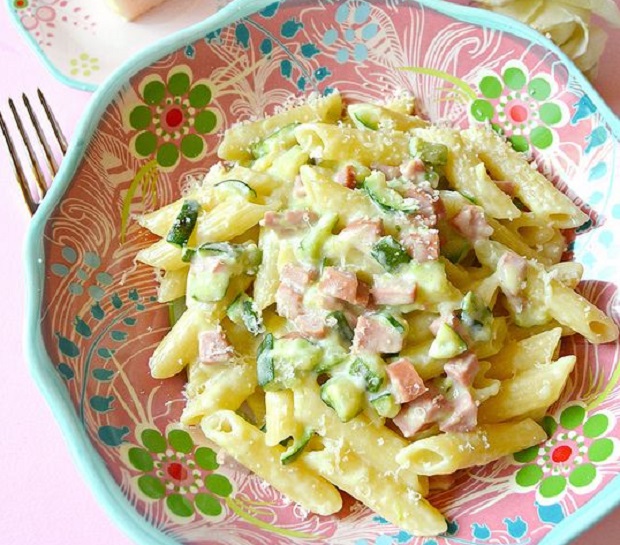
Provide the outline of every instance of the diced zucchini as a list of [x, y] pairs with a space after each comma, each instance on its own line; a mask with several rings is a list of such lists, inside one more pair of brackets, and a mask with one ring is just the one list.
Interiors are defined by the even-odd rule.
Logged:
[[257, 381], [259, 386], [264, 387], [272, 383], [275, 379], [275, 369], [273, 357], [274, 338], [271, 333], [267, 333], [258, 348], [257, 353]]
[[169, 319], [169, 323], [170, 327], [174, 326], [181, 316], [187, 309], [185, 297], [182, 296], [168, 303]]
[[338, 215], [334, 213], [325, 213], [319, 220], [306, 234], [302, 239], [299, 248], [299, 259], [305, 261], [318, 262], [322, 256], [322, 248], [328, 238], [331, 234], [338, 221]]
[[363, 127], [375, 131], [379, 129], [379, 120], [373, 115], [376, 110], [371, 109], [366, 109], [358, 108], [357, 111], [352, 112], [352, 116], [355, 124], [359, 129]]
[[363, 188], [373, 202], [382, 210], [388, 212], [399, 212], [410, 213], [414, 212], [418, 209], [419, 205], [415, 199], [405, 198], [395, 190], [389, 187], [386, 182], [385, 175], [377, 171], [373, 171], [364, 181], [362, 185]]
[[402, 320], [391, 314], [385, 312], [380, 315], [403, 336], [407, 334], [408, 325], [406, 321]]
[[199, 212], [201, 208], [197, 200], [185, 200], [180, 211], [166, 237], [166, 241], [170, 243], [181, 247], [186, 245], [193, 231], [196, 224]]
[[251, 333], [256, 336], [264, 332], [264, 327], [261, 314], [254, 303], [254, 300], [244, 293], [239, 295], [227, 309], [227, 315], [229, 319], [238, 325], [242, 325]]
[[292, 147], [298, 143], [295, 137], [295, 128], [300, 124], [296, 122], [284, 126], [257, 143], [250, 146], [250, 151], [255, 159], [268, 155], [276, 151], [281, 151]]
[[417, 157], [425, 163], [437, 167], [446, 165], [448, 158], [448, 148], [443, 144], [427, 142], [417, 137], [412, 137], [410, 141], [409, 151], [412, 156]]
[[461, 320], [463, 324], [468, 330], [471, 337], [474, 341], [481, 342], [489, 341], [492, 337], [492, 330], [493, 316], [491, 310], [472, 292], [468, 292], [462, 301], [461, 314]]
[[345, 317], [343, 312], [338, 310], [330, 313], [327, 317], [327, 319], [333, 318], [335, 321], [335, 327], [337, 332], [343, 339], [349, 343], [352, 342], [354, 336], [354, 332]]
[[306, 429], [300, 437], [294, 439], [292, 443], [280, 457], [280, 461], [282, 465], [286, 465], [296, 460], [306, 447], [315, 433], [314, 429]]
[[217, 195], [224, 199], [225, 198], [231, 196], [239, 196], [247, 200], [258, 197], [256, 191], [244, 181], [233, 179], [228, 180], [224, 180], [215, 184], [214, 187]]
[[379, 416], [387, 418], [394, 418], [399, 412], [401, 408], [401, 404], [397, 403], [392, 393], [386, 392], [370, 400], [370, 403]]
[[403, 246], [391, 236], [389, 235], [378, 240], [372, 247], [371, 254], [374, 259], [383, 266], [386, 271], [393, 272], [403, 264], [409, 263], [411, 261], [411, 257]]
[[284, 338], [276, 339], [274, 343], [273, 354], [277, 369], [283, 369], [283, 375], [288, 375], [288, 370], [294, 370], [311, 371], [320, 363], [322, 352], [321, 348], [317, 345], [302, 337], [296, 338]]
[[358, 357], [353, 360], [349, 368], [349, 374], [355, 377], [359, 377], [364, 380], [365, 388], [368, 392], [375, 393], [380, 389], [384, 382], [385, 378], [385, 364], [381, 358], [377, 356], [366, 355], [363, 357]]
[[466, 343], [458, 333], [451, 327], [444, 322], [440, 327], [435, 338], [431, 344], [429, 351], [429, 355], [435, 359], [446, 359], [454, 357], [466, 351], [468, 347]]
[[355, 381], [343, 375], [338, 375], [331, 378], [320, 387], [320, 396], [324, 403], [334, 410], [342, 422], [347, 422], [356, 416], [363, 410], [364, 398], [364, 391], [358, 387]]
[[202, 263], [195, 260], [193, 261], [188, 274], [186, 292], [187, 296], [197, 301], [205, 303], [215, 302], [223, 299], [227, 291], [232, 275], [231, 265], [214, 257], [207, 257]]

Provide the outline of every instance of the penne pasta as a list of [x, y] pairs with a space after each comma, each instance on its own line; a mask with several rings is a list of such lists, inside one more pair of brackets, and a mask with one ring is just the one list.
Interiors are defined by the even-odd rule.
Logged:
[[519, 422], [481, 425], [473, 432], [456, 433], [444, 433], [416, 441], [398, 453], [397, 461], [404, 466], [420, 474], [430, 476], [451, 474], [459, 470], [490, 463], [504, 456], [527, 448], [546, 440], [547, 436], [544, 430], [530, 418]]
[[202, 420], [201, 428], [206, 437], [222, 448], [237, 461], [250, 469], [292, 500], [298, 503], [305, 509], [323, 515], [328, 515], [339, 511], [342, 505], [342, 500], [336, 488], [324, 479], [308, 469], [304, 464], [297, 462], [286, 465], [280, 464], [280, 457], [285, 449], [279, 445], [269, 446], [265, 445], [263, 433], [231, 411], [221, 410]]

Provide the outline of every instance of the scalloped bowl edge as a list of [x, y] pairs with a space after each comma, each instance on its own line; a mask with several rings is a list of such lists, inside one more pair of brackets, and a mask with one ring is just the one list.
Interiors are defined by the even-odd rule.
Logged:
[[[74, 175], [97, 125], [92, 123], [92, 119], [99, 119], [115, 96], [135, 73], [182, 46], [197, 40], [209, 32], [230, 24], [271, 4], [274, 0], [234, 0], [227, 7], [205, 20], [172, 35], [144, 49], [120, 66], [95, 92], [77, 126], [67, 154], [62, 163], [53, 185], [32, 221], [27, 235], [24, 254], [26, 270], [26, 308], [24, 341], [26, 356], [31, 374], [52, 410], [76, 463], [96, 497], [116, 524], [134, 541], [150, 545], [176, 545], [177, 541], [159, 531], [138, 514], [108, 472], [102, 458], [96, 451], [79, 420], [62, 381], [55, 370], [42, 338], [40, 322], [44, 274], [44, 252], [42, 243], [45, 226], [51, 214], [60, 202]], [[595, 105], [616, 139], [620, 139], [620, 120], [569, 58], [549, 40], [531, 28], [507, 17], [480, 9], [453, 4], [444, 0], [416, 0], [420, 5], [465, 22], [506, 32], [527, 39], [552, 51], [561, 59]], [[593, 500], [559, 523], [538, 545], [567, 545], [576, 537], [620, 505], [620, 476], [616, 476]], [[44, 55], [39, 53], [47, 67], [51, 69]], [[74, 82], [61, 79], [64, 83], [75, 86]]]

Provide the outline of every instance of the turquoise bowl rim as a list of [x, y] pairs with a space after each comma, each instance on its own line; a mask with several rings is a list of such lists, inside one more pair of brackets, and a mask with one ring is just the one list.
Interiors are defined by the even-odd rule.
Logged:
[[[165, 38], [139, 52], [112, 73], [106, 81], [97, 88], [77, 126], [69, 148], [51, 189], [33, 219], [28, 232], [25, 247], [26, 283], [25, 351], [31, 374], [52, 409], [75, 461], [98, 500], [118, 526], [134, 541], [146, 545], [178, 545], [177, 541], [157, 529], [138, 513], [107, 470], [104, 462], [93, 446], [75, 411], [66, 389], [47, 352], [40, 326], [40, 316], [45, 275], [43, 237], [45, 227], [50, 216], [63, 197], [84, 155], [87, 146], [97, 127], [91, 120], [99, 120], [109, 104], [132, 76], [164, 56], [203, 37], [208, 33], [241, 19], [271, 4], [274, 0], [234, 0], [231, 4], [207, 19]], [[620, 119], [614, 114], [591, 84], [568, 57], [548, 39], [529, 27], [511, 19], [485, 10], [453, 4], [443, 0], [414, 0], [420, 5], [460, 21], [508, 33], [528, 40], [554, 53], [568, 68], [569, 76], [578, 82], [610, 129], [615, 139], [620, 141]], [[543, 538], [539, 545], [568, 545], [573, 539], [598, 521], [620, 504], [620, 474], [585, 505], [565, 519]], [[19, 23], [13, 13], [13, 19], [55, 76], [65, 83], [86, 90], [90, 88], [63, 76], [51, 64], [43, 52]]]

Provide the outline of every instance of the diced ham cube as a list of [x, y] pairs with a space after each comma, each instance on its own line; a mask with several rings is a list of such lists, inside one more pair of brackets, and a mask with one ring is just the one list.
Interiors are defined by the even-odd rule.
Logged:
[[406, 358], [402, 358], [391, 363], [386, 367], [386, 371], [390, 379], [393, 389], [395, 400], [399, 403], [404, 403], [409, 402], [424, 394], [427, 390], [422, 379], [417, 372], [414, 366], [410, 360]]
[[223, 363], [229, 360], [233, 353], [233, 348], [229, 343], [221, 327], [215, 330], [203, 331], [199, 334], [198, 343], [199, 341], [199, 358], [201, 363], [211, 364], [212, 363]]
[[491, 236], [493, 230], [488, 224], [485, 218], [484, 212], [481, 207], [473, 205], [465, 205], [450, 221], [457, 231], [469, 240], [474, 241], [485, 239]]
[[304, 293], [309, 285], [317, 278], [317, 271], [314, 269], [309, 269], [289, 263], [287, 263], [282, 269], [280, 273], [280, 279], [281, 283], [289, 287], [294, 291], [300, 294]]
[[357, 293], [356, 291], [355, 305], [364, 307], [368, 307], [370, 299], [370, 287], [364, 282], [358, 280]]
[[346, 165], [337, 172], [334, 178], [334, 181], [339, 184], [350, 189], [355, 189], [357, 184], [355, 169], [350, 165]]
[[448, 377], [452, 379], [454, 383], [467, 387], [471, 386], [476, 375], [479, 369], [479, 363], [476, 355], [471, 352], [467, 352], [457, 357], [452, 359], [445, 364], [444, 369]]
[[293, 320], [303, 312], [303, 296], [290, 287], [285, 284], [280, 284], [276, 292], [276, 308], [279, 315], [288, 319]]
[[443, 395], [434, 387], [430, 387], [427, 392], [414, 400], [402, 406], [401, 410], [393, 420], [394, 424], [399, 428], [404, 437], [409, 438], [413, 436], [424, 427], [437, 421], [443, 415], [446, 408], [446, 401]]
[[514, 197], [516, 193], [517, 186], [515, 182], [509, 181], [495, 181], [495, 183], [500, 190], [505, 193], [512, 197]]
[[370, 169], [378, 171], [384, 174], [386, 181], [392, 180], [401, 176], [401, 169], [397, 166], [391, 166], [374, 163], [370, 165]]
[[377, 316], [361, 316], [358, 320], [354, 332], [354, 336], [352, 348], [354, 352], [367, 351], [375, 353], [396, 353], [400, 351], [403, 345], [404, 335], [386, 321]]
[[444, 323], [446, 324], [456, 331], [460, 336], [461, 324], [460, 320], [453, 311], [448, 314], [441, 315], [430, 323], [429, 328], [430, 332], [435, 336], [437, 336], [438, 331]]
[[506, 252], [499, 259], [497, 265], [497, 272], [499, 285], [502, 291], [506, 296], [509, 303], [517, 312], [521, 312], [525, 303], [524, 296], [524, 288], [526, 287], [527, 275], [527, 260], [523, 257], [513, 252]]
[[418, 158], [414, 158], [404, 163], [400, 166], [400, 172], [403, 178], [407, 180], [414, 181], [418, 181], [423, 180], [426, 172], [426, 168], [422, 160]]
[[338, 236], [345, 239], [350, 240], [358, 247], [360, 246], [365, 247], [370, 246], [377, 242], [383, 235], [383, 225], [382, 220], [377, 218], [378, 219], [364, 219], [356, 220], [347, 225], [339, 234]]
[[300, 315], [294, 320], [295, 325], [300, 333], [305, 337], [310, 337], [316, 339], [322, 339], [327, 335], [328, 329], [324, 316], [319, 313], [308, 312]]
[[523, 257], [513, 252], [506, 252], [499, 259], [497, 265], [497, 271], [499, 283], [503, 290], [508, 295], [517, 296], [524, 290], [527, 273], [527, 260]]
[[374, 275], [371, 291], [375, 303], [379, 305], [404, 305], [414, 303], [416, 295], [416, 284], [409, 279], [401, 276], [381, 275]]
[[272, 229], [282, 236], [292, 235], [309, 227], [319, 218], [314, 212], [306, 210], [288, 210], [281, 213], [270, 211], [266, 212], [262, 221], [264, 226]]
[[402, 237], [401, 241], [403, 245], [416, 262], [421, 263], [429, 261], [434, 261], [438, 259], [440, 254], [439, 230], [435, 229], [420, 229], [416, 231], [409, 233]]
[[445, 208], [438, 192], [434, 191], [430, 186], [420, 186], [411, 184], [405, 191], [405, 197], [413, 199], [419, 204], [415, 214], [416, 219], [420, 220], [422, 224], [428, 227], [433, 227], [437, 225], [438, 220], [442, 218], [445, 214]]
[[326, 267], [323, 271], [319, 285], [319, 290], [324, 294], [354, 304], [356, 300], [358, 285], [358, 281], [355, 273], [339, 269], [335, 267]]
[[468, 432], [473, 430], [477, 424], [477, 414], [478, 410], [469, 388], [458, 385], [454, 389], [453, 393], [454, 397], [449, 404], [449, 416], [439, 423], [440, 430], [444, 432]]
[[343, 310], [344, 308], [344, 302], [332, 296], [324, 294], [319, 291], [315, 295], [313, 300], [318, 307], [322, 309], [330, 311]]

